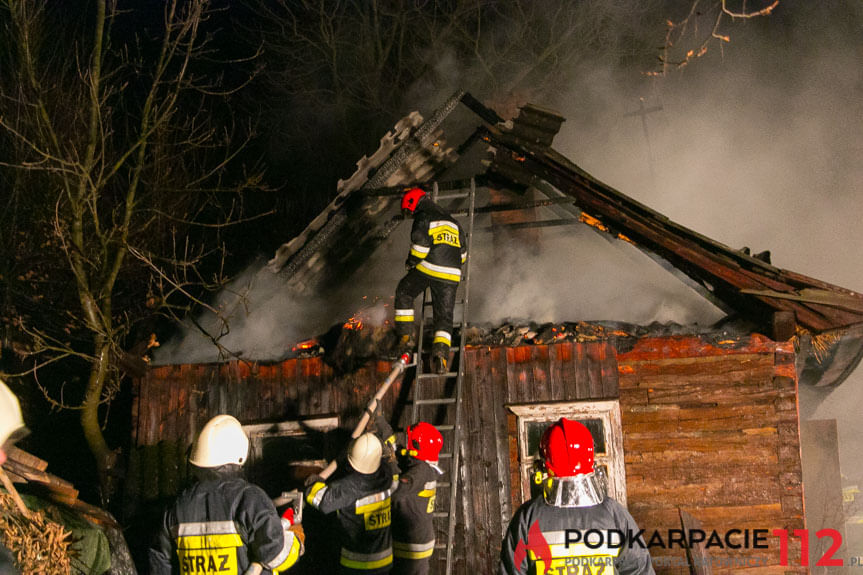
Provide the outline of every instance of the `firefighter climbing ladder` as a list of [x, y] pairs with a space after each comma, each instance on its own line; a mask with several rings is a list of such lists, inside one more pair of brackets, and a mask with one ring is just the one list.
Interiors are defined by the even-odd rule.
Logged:
[[[459, 328], [459, 347], [450, 349], [456, 353], [449, 365], [457, 368], [442, 375], [424, 372], [424, 326], [427, 319], [427, 313], [431, 314], [431, 305], [428, 288], [424, 294], [422, 311], [420, 315], [418, 347], [420, 354], [416, 366], [416, 372], [413, 388], [411, 423], [419, 422], [422, 408], [436, 409], [435, 417], [424, 419], [433, 422], [444, 436], [444, 449], [439, 456], [441, 460], [449, 459], [449, 472], [445, 473], [446, 481], [437, 482], [437, 490], [449, 489], [448, 511], [434, 511], [435, 520], [446, 520], [446, 542], [436, 542], [436, 549], [445, 549], [445, 575], [452, 574], [458, 479], [462, 426], [462, 388], [465, 369], [463, 364], [466, 339], [470, 278], [471, 244], [473, 233], [476, 184], [472, 177], [469, 192], [456, 192], [439, 195], [436, 182], [432, 192], [432, 201], [449, 200], [463, 198], [468, 198], [467, 256], [462, 275], [462, 297], [456, 300], [456, 311], [461, 308], [461, 314], [454, 313], [454, 329]], [[445, 419], [448, 408], [455, 408], [449, 419], [452, 423], [438, 424], [437, 419]], [[442, 385], [441, 392], [434, 397], [425, 388]]]

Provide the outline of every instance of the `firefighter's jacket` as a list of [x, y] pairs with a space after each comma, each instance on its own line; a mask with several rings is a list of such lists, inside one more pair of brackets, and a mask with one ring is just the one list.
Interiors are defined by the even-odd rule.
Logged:
[[410, 252], [406, 262], [407, 268], [413, 268], [435, 279], [458, 284], [461, 278], [461, 266], [466, 260], [467, 251], [465, 234], [459, 223], [449, 214], [425, 196], [420, 201], [414, 214], [414, 219], [412, 227]]
[[301, 553], [301, 543], [292, 532], [283, 529], [281, 520], [271, 500], [261, 488], [248, 482], [237, 472], [213, 475], [192, 485], [181, 493], [172, 507], [167, 510], [155, 542], [149, 551], [150, 571], [152, 575], [182, 574], [187, 575], [242, 575], [253, 561], [261, 563], [264, 568], [275, 573], [285, 571], [295, 563]]
[[[529, 575], [588, 572], [627, 575], [653, 575], [654, 571], [647, 549], [643, 547], [643, 537], [639, 541], [624, 541], [621, 536], [607, 534], [614, 530], [638, 536], [638, 527], [628, 511], [616, 501], [607, 497], [599, 504], [586, 507], [556, 507], [547, 503], [543, 497], [539, 496], [522, 505], [512, 519], [502, 544], [499, 573], [503, 575]], [[592, 534], [587, 534], [587, 545], [583, 540], [588, 530], [597, 530]]]
[[10, 551], [0, 542], [0, 575], [19, 575], [19, 571], [15, 565]]
[[402, 466], [404, 470], [399, 477], [399, 487], [393, 495], [393, 551], [395, 556], [404, 559], [422, 559], [431, 556], [434, 550], [435, 536], [433, 521], [437, 480], [443, 472], [436, 466], [412, 457], [407, 457]]
[[343, 571], [355, 571], [369, 574], [386, 573], [390, 572], [392, 561], [391, 507], [391, 495], [398, 486], [390, 468], [383, 464], [376, 473], [362, 474], [352, 470], [349, 474], [328, 484], [320, 481], [314, 483], [306, 490], [306, 502], [324, 513], [337, 512], [341, 533], [341, 544], [340, 563]]

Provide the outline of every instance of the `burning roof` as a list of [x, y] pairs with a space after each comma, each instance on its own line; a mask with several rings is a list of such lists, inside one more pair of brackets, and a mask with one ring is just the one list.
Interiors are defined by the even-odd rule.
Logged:
[[[532, 203], [552, 207], [561, 217], [555, 220], [509, 223], [510, 227], [547, 226], [578, 222], [587, 225], [598, 232], [637, 246], [731, 316], [744, 319], [756, 330], [780, 340], [802, 335], [802, 348], [817, 364], [819, 373], [831, 372], [830, 377], [819, 377], [822, 383], [838, 383], [859, 363], [863, 350], [863, 295], [771, 265], [767, 251], [753, 256], [748, 249], [736, 250], [689, 230], [594, 178], [550, 146], [564, 118], [551, 111], [529, 105], [521, 109], [518, 117], [507, 123], [466, 92], [456, 92], [426, 120], [415, 112], [402, 119], [381, 140], [379, 150], [357, 162], [357, 170], [349, 179], [340, 181], [336, 199], [298, 236], [281, 247], [269, 263], [269, 269], [286, 276], [288, 287], [296, 293], [309, 293], [349, 277], [402, 220], [394, 211], [401, 191], [406, 186], [435, 180], [443, 190], [466, 187], [466, 182], [451, 178], [471, 176], [480, 184], [506, 194], [511, 200], [509, 204], [480, 207], [478, 211], [510, 210], [530, 204], [521, 197], [526, 189], [538, 190], [546, 197]], [[829, 353], [816, 355], [813, 342], [828, 339], [836, 336]], [[480, 169], [465, 170], [462, 159], [483, 155]], [[502, 342], [510, 343], [510, 336], [495, 332]], [[541, 340], [553, 337], [529, 328], [526, 332], [542, 333]], [[457, 121], [446, 123], [448, 118], [460, 114]], [[825, 369], [825, 358], [836, 365]]]

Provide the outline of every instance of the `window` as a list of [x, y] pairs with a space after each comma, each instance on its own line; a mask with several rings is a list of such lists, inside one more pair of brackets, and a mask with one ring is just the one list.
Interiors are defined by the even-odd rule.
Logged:
[[250, 440], [249, 456], [246, 466], [249, 480], [263, 488], [270, 497], [276, 497], [283, 492], [296, 488], [302, 489], [305, 477], [328, 465], [324, 455], [332, 452], [331, 445], [334, 441], [333, 432], [337, 430], [339, 425], [338, 417], [327, 417], [295, 421], [249, 425], [242, 426]]
[[534, 481], [533, 474], [535, 469], [534, 464], [539, 460], [539, 446], [541, 438], [547, 427], [562, 417], [579, 421], [591, 431], [595, 445], [595, 469], [605, 475], [609, 495], [625, 506], [626, 502], [624, 458], [619, 404], [617, 400], [601, 401], [568, 402], [541, 404], [509, 405], [508, 409], [515, 415], [517, 422], [517, 435], [521, 492], [522, 501], [526, 501], [539, 493], [539, 488]]

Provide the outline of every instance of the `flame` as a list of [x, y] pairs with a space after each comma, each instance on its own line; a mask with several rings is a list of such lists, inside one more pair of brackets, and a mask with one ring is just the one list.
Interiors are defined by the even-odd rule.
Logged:
[[608, 227], [603, 224], [596, 218], [584, 212], [582, 212], [579, 217], [579, 220], [582, 222], [592, 226], [602, 231], [609, 232]]
[[292, 351], [305, 351], [313, 348], [319, 345], [318, 339], [310, 339], [302, 341], [293, 346]]
[[349, 319], [344, 323], [343, 328], [353, 330], [359, 330], [363, 328], [363, 321], [359, 318], [354, 316]]

